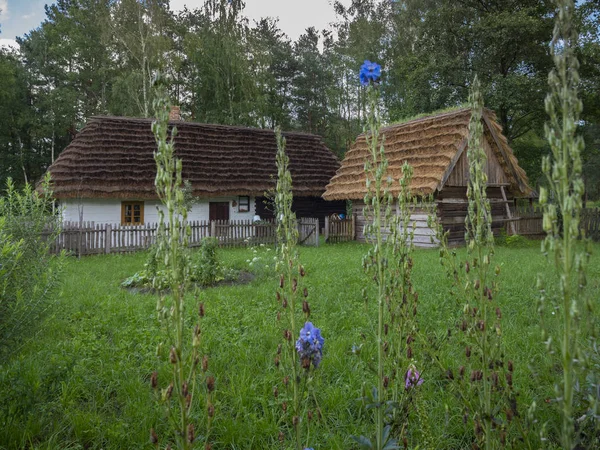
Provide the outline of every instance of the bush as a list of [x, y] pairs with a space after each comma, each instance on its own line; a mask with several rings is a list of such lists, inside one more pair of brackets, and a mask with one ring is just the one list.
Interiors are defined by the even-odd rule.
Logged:
[[[212, 286], [218, 282], [227, 279], [233, 279], [237, 276], [237, 272], [225, 268], [219, 263], [217, 254], [218, 244], [217, 240], [213, 238], [204, 238], [201, 242], [200, 247], [193, 257], [190, 269], [189, 281], [204, 287]], [[156, 247], [152, 247], [149, 251], [148, 257], [144, 266], [144, 270], [136, 273], [122, 282], [122, 286], [126, 288], [138, 287], [142, 288], [155, 289], [160, 291], [168, 288], [168, 282], [164, 268], [161, 265], [157, 255]]]
[[192, 271], [196, 282], [203, 286], [209, 286], [214, 284], [222, 279], [223, 270], [218, 260], [217, 255], [218, 241], [214, 238], [209, 238], [204, 238], [201, 242], [199, 250], [193, 264]]
[[31, 332], [32, 327], [42, 318], [43, 313], [49, 309], [58, 283], [62, 258], [50, 255], [50, 246], [60, 232], [60, 216], [53, 208], [52, 194], [48, 178], [46, 178], [37, 192], [28, 184], [19, 192], [9, 178], [5, 196], [0, 199], [0, 349], [19, 341]]

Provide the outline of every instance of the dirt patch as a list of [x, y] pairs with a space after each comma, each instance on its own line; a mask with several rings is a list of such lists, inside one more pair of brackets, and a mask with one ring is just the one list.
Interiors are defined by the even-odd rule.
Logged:
[[[232, 286], [243, 285], [248, 284], [254, 280], [256, 276], [252, 273], [247, 271], [240, 271], [235, 279], [231, 279], [223, 280], [219, 281], [213, 285], [209, 286], [202, 286], [198, 284], [195, 284], [192, 286], [202, 290], [223, 286]], [[124, 289], [128, 290], [130, 293], [139, 294], [156, 294], [157, 290], [150, 287], [125, 287]], [[164, 294], [168, 294], [170, 290], [168, 289], [163, 291]]]

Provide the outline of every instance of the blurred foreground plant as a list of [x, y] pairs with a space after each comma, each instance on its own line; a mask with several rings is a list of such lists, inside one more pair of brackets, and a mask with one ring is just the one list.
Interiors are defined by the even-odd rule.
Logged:
[[496, 298], [498, 292], [497, 279], [501, 269], [492, 263], [494, 252], [494, 238], [491, 227], [492, 217], [490, 203], [487, 197], [487, 158], [482, 142], [484, 138], [482, 118], [483, 105], [478, 78], [475, 77], [469, 97], [471, 112], [468, 141], [469, 180], [467, 190], [468, 210], [465, 222], [465, 237], [467, 252], [465, 261], [459, 261], [457, 253], [448, 248], [447, 235], [430, 215], [429, 224], [438, 230], [438, 238], [441, 244], [440, 252], [442, 264], [453, 281], [454, 287], [452, 293], [456, 298], [459, 309], [457, 342], [463, 348], [459, 368], [444, 368], [448, 380], [456, 385], [456, 391], [463, 404], [463, 423], [471, 425], [475, 435], [474, 448], [496, 449], [508, 445], [509, 428], [517, 415], [516, 396], [513, 391], [513, 381], [514, 363], [505, 357], [502, 328], [502, 313]]
[[[298, 233], [296, 217], [291, 208], [293, 200], [291, 175], [289, 169], [289, 159], [285, 152], [285, 140], [282, 136], [280, 130], [276, 128], [277, 150], [276, 159], [278, 174], [274, 200], [277, 229], [277, 258], [276, 269], [279, 275], [279, 285], [275, 296], [281, 309], [277, 314], [278, 320], [283, 320], [284, 326], [282, 331], [283, 343], [278, 346], [274, 364], [286, 373], [282, 381], [285, 394], [280, 395], [278, 386], [274, 387], [274, 394], [281, 402], [284, 420], [287, 426], [291, 425], [294, 436], [294, 448], [301, 450], [305, 448], [302, 441], [310, 438], [311, 422], [322, 416], [313, 388], [313, 373], [321, 361], [324, 341], [318, 328], [308, 321], [311, 314], [307, 288], [301, 286], [302, 279], [306, 275], [304, 267], [299, 263], [297, 248]], [[304, 326], [300, 328], [300, 309], [305, 320]], [[279, 440], [283, 443], [285, 439], [285, 431], [280, 431]], [[316, 408], [316, 417], [311, 408]]]
[[[204, 306], [201, 302], [198, 307], [198, 320], [193, 331], [186, 329], [186, 314], [185, 295], [190, 279], [191, 260], [188, 248], [189, 227], [185, 226], [187, 215], [186, 198], [182, 180], [182, 161], [174, 156], [174, 138], [176, 131], [174, 126], [168, 139], [168, 123], [170, 107], [164, 88], [160, 87], [154, 104], [157, 116], [151, 127], [157, 142], [157, 149], [154, 154], [157, 170], [155, 184], [157, 193], [166, 211], [166, 222], [164, 210], [159, 208], [159, 227], [157, 233], [156, 257], [159, 262], [164, 263], [163, 274], [170, 292], [160, 291], [157, 306], [157, 311], [166, 331], [166, 342], [168, 349], [168, 360], [172, 367], [172, 378], [167, 387], [159, 390], [158, 372], [154, 372], [151, 377], [151, 385], [156, 392], [160, 402], [165, 405], [169, 422], [174, 432], [172, 438], [177, 448], [186, 450], [193, 448], [195, 443], [204, 441], [206, 448], [210, 448], [209, 435], [214, 408], [211, 400], [215, 386], [214, 377], [206, 374], [208, 367], [208, 358], [204, 357], [201, 364], [200, 347], [201, 330], [199, 320], [205, 315]], [[204, 388], [206, 399], [206, 435], [197, 437], [194, 419], [198, 421], [197, 414], [193, 416], [194, 396], [199, 388], [200, 372], [204, 373]], [[150, 434], [151, 443], [159, 448], [159, 438], [153, 428]], [[163, 353], [159, 345], [159, 354]]]
[[21, 192], [16, 189], [11, 179], [7, 179], [7, 188], [4, 196], [0, 197], [0, 352], [10, 347], [13, 353], [21, 341], [32, 333], [34, 326], [52, 306], [59, 283], [64, 255], [51, 255], [51, 249], [61, 231], [61, 218], [60, 211], [54, 209], [50, 177], [48, 173], [36, 191], [27, 183]]
[[[375, 438], [353, 437], [363, 448], [380, 450], [398, 448], [398, 437], [406, 446], [409, 417], [409, 407], [417, 387], [422, 384], [421, 372], [415, 367], [413, 345], [417, 329], [416, 319], [418, 295], [413, 287], [411, 279], [414, 230], [414, 224], [411, 220], [413, 198], [410, 189], [413, 170], [406, 162], [402, 167], [403, 175], [400, 181], [400, 194], [398, 198], [398, 213], [394, 214], [394, 198], [391, 192], [392, 180], [387, 174], [388, 164], [385, 153], [384, 140], [380, 133], [380, 120], [377, 112], [379, 97], [377, 88], [381, 70], [378, 64], [366, 60], [360, 71], [360, 82], [367, 87], [368, 107], [367, 115], [368, 123], [364, 133], [369, 152], [365, 162], [366, 190], [363, 216], [369, 219], [365, 229], [365, 237], [373, 245], [363, 259], [363, 267], [376, 284], [375, 303], [377, 310], [377, 321], [375, 325], [375, 337], [377, 350], [376, 385], [365, 399], [374, 411], [376, 429]], [[368, 292], [364, 290], [368, 308]]]
[[[550, 93], [546, 97], [545, 107], [550, 119], [544, 130], [552, 152], [543, 161], [542, 167], [548, 182], [549, 190], [542, 186], [540, 193], [540, 201], [544, 209], [543, 226], [548, 235], [542, 245], [543, 254], [554, 254], [554, 263], [559, 279], [559, 288], [556, 296], [545, 286], [542, 277], [537, 278], [541, 294], [540, 311], [544, 323], [546, 303], [549, 299], [555, 301], [554, 308], [559, 312], [558, 317], [562, 334], [554, 337], [549, 335], [547, 326], [543, 328], [543, 338], [552, 354], [556, 351], [554, 341], [558, 342], [563, 381], [556, 386], [557, 404], [561, 407], [562, 423], [560, 437], [562, 448], [567, 449], [588, 447], [597, 449], [600, 443], [598, 403], [600, 395], [598, 368], [598, 353], [595, 329], [597, 325], [595, 309], [596, 305], [591, 296], [586, 295], [586, 270], [591, 250], [589, 242], [580, 243], [580, 221], [584, 188], [581, 153], [584, 146], [583, 138], [576, 135], [583, 106], [577, 95], [579, 80], [578, 70], [579, 66], [576, 54], [578, 36], [574, 26], [575, 6], [573, 0], [556, 0], [558, 10], [551, 47], [555, 65], [549, 76]], [[579, 417], [577, 428], [582, 434], [576, 435], [575, 416]], [[576, 404], [576, 390], [583, 394]], [[584, 440], [584, 430], [590, 432]], [[590, 389], [582, 390], [588, 384]]]

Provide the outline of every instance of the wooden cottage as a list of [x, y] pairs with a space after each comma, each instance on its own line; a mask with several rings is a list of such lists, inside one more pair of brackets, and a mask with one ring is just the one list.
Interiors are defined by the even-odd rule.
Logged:
[[[469, 166], [467, 156], [468, 126], [471, 114], [470, 109], [461, 109], [382, 128], [381, 132], [385, 139], [385, 152], [389, 162], [388, 175], [394, 179], [392, 191], [396, 198], [400, 189], [398, 180], [402, 177], [402, 165], [406, 161], [414, 168], [414, 175], [410, 187], [412, 192], [420, 196], [433, 196], [438, 217], [445, 229], [449, 231], [449, 243], [458, 244], [464, 241], [465, 219], [467, 212], [467, 198], [466, 194], [469, 176]], [[493, 218], [492, 228], [496, 234], [512, 219], [509, 206], [516, 198], [533, 196], [533, 191], [529, 185], [525, 172], [519, 165], [492, 111], [485, 109], [483, 116], [484, 135], [483, 144], [487, 156], [488, 196], [490, 200]], [[356, 217], [358, 240], [364, 240], [363, 198], [366, 192], [364, 164], [369, 152], [364, 134], [358, 137], [354, 145], [347, 153], [339, 169], [328, 185], [322, 197], [327, 200], [353, 200], [353, 213]], [[430, 236], [434, 233], [427, 226], [427, 211], [423, 208], [415, 208], [411, 217], [416, 226], [415, 245], [423, 247], [432, 246]]]
[[[54, 194], [62, 206], [64, 220], [129, 225], [137, 225], [157, 221], [160, 202], [157, 198], [154, 184], [156, 169], [153, 154], [157, 146], [151, 130], [152, 120], [120, 117], [93, 117], [48, 170], [52, 175]], [[271, 213], [264, 208], [264, 193], [276, 186], [276, 138], [272, 130], [172, 121], [169, 125], [178, 127], [175, 142], [176, 156], [183, 160], [183, 179], [190, 181], [193, 195], [198, 198], [188, 215], [189, 220], [252, 220], [257, 214], [264, 218]], [[345, 201], [327, 202], [321, 198], [326, 185], [339, 167], [338, 159], [325, 145], [320, 137], [301, 133], [284, 133], [287, 143], [286, 151], [289, 155], [296, 209], [299, 217], [320, 217], [345, 210]]]

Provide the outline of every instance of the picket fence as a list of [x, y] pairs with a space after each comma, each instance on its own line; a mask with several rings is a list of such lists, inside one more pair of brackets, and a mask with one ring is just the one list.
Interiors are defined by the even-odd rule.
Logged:
[[[63, 251], [77, 255], [87, 255], [111, 253], [122, 253], [133, 252], [149, 248], [156, 240], [157, 223], [150, 223], [139, 226], [124, 226], [112, 224], [98, 224], [94, 222], [67, 222], [63, 223], [61, 232], [51, 246], [51, 252], [56, 253]], [[199, 246], [202, 240], [207, 237], [215, 237], [220, 247], [240, 247], [264, 244], [268, 245], [276, 243], [276, 228], [273, 221], [191, 221], [187, 223], [190, 230], [188, 242], [189, 246], [194, 247]], [[300, 218], [298, 222], [299, 242], [304, 245], [318, 246], [319, 240], [319, 232], [318, 219], [310, 218]], [[51, 235], [48, 230], [45, 235]]]
[[325, 217], [325, 240], [329, 243], [335, 243], [353, 241], [356, 239], [356, 219], [354, 215], [352, 217], [343, 219], [335, 217]]

